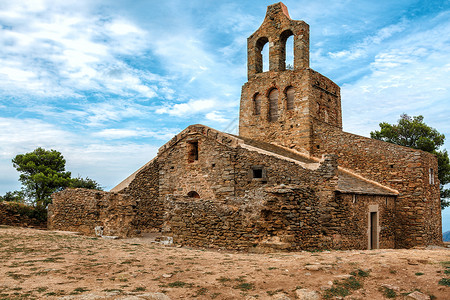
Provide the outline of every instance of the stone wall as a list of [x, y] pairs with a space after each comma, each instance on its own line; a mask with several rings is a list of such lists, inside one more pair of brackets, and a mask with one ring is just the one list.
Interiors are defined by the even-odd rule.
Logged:
[[395, 216], [396, 212], [396, 197], [392, 196], [360, 195], [362, 194], [338, 194], [336, 202], [336, 209], [329, 219], [337, 226], [341, 227], [340, 237], [341, 241], [341, 247], [345, 249], [368, 249], [369, 234], [370, 210], [369, 206], [375, 207], [374, 211], [377, 212], [379, 221], [378, 226], [379, 248], [397, 248], [396, 238], [396, 224], [397, 220]]
[[[167, 197], [167, 212], [164, 223], [165, 230], [164, 234], [173, 236], [174, 243], [202, 247], [218, 247], [230, 249], [257, 251], [333, 249], [368, 249], [368, 213], [370, 205], [377, 205], [380, 223], [379, 228], [380, 248], [395, 248], [395, 197], [387, 196], [357, 195], [357, 201], [353, 204], [353, 195], [341, 194], [330, 205], [337, 208], [327, 214], [322, 214], [319, 197], [315, 189], [290, 185], [255, 189], [252, 195], [238, 199], [227, 204], [218, 203], [207, 199], [191, 199], [187, 197]], [[253, 197], [258, 194], [258, 198]]]
[[[223, 141], [218, 142], [217, 137], [206, 137], [202, 134], [197, 133], [194, 128], [186, 137], [180, 138], [170, 149], [159, 154], [160, 169], [159, 173], [160, 179], [160, 194], [162, 199], [167, 194], [178, 196], [186, 196], [191, 192], [196, 192], [200, 198], [207, 199], [224, 199], [234, 195], [234, 163], [235, 149], [226, 145]], [[193, 142], [197, 143], [198, 151], [198, 156], [196, 160], [189, 160], [189, 149]]]
[[67, 189], [52, 195], [53, 203], [48, 206], [48, 228], [54, 230], [63, 230], [79, 232], [88, 235], [94, 235], [96, 226], [103, 226], [103, 234], [109, 236], [131, 236], [136, 235], [136, 228], [133, 223], [136, 218], [136, 213], [135, 209], [137, 205], [136, 201], [129, 195], [123, 194], [77, 188], [79, 189]]
[[119, 193], [128, 195], [136, 201], [136, 205], [133, 209], [135, 213], [135, 217], [132, 223], [133, 227], [138, 231], [138, 233], [155, 231], [161, 228], [164, 211], [164, 205], [159, 196], [159, 159], [154, 159], [140, 171], [136, 175], [134, 179], [127, 188], [124, 189]]
[[[257, 75], [242, 87], [239, 132], [240, 136], [267, 142], [275, 142], [286, 147], [309, 151], [312, 146], [312, 124], [318, 120], [338, 128], [342, 128], [340, 88], [328, 78], [310, 69], [302, 70], [288, 70], [281, 72], [265, 72]], [[269, 93], [274, 89], [278, 89], [278, 117], [277, 121], [271, 121], [269, 115]], [[294, 100], [292, 109], [287, 109], [287, 90], [290, 86], [294, 89]], [[260, 96], [260, 113], [255, 113], [255, 98]]]
[[320, 228], [320, 215], [317, 209], [318, 204], [316, 192], [311, 189], [305, 189], [293, 186], [288, 187], [264, 188], [254, 191], [260, 198], [238, 198], [226, 205], [205, 199], [191, 199], [180, 197], [168, 197], [165, 224], [166, 234], [173, 236], [175, 243], [204, 247], [220, 247], [230, 249], [257, 251], [312, 249], [320, 247], [330, 248], [330, 244], [325, 244]]
[[[397, 203], [397, 247], [404, 248], [423, 245], [442, 243], [439, 187], [437, 177], [437, 160], [432, 154], [348, 133], [322, 123], [317, 123], [314, 128], [314, 155], [318, 157], [327, 153], [337, 153], [339, 166], [350, 169], [363, 176], [399, 191]], [[428, 180], [428, 173], [430, 168], [434, 170], [435, 176], [435, 184], [430, 184]]]
[[28, 206], [24, 204], [20, 203], [10, 202], [0, 202], [0, 225], [4, 225], [25, 227], [46, 228], [46, 220], [44, 212], [38, 210], [34, 207]]

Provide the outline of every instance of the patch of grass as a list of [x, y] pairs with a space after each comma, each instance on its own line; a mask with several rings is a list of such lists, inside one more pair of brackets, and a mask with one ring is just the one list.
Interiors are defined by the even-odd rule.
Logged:
[[441, 285], [450, 287], [450, 278], [441, 278], [443, 279], [439, 280], [438, 284]]
[[76, 288], [73, 290], [74, 291], [69, 294], [74, 295], [75, 295], [83, 293], [87, 291], [88, 291], [90, 290], [85, 287], [79, 287], [77, 288]]
[[448, 269], [444, 270], [444, 274], [450, 274], [450, 268], [446, 268]]
[[102, 291], [107, 292], [116, 292], [123, 293], [123, 290], [121, 289], [116, 289], [118, 288], [114, 289], [105, 289]]
[[388, 271], [392, 274], [396, 274], [398, 272], [395, 270], [390, 270]]
[[350, 275], [361, 277], [368, 277], [370, 273], [370, 271], [366, 271], [359, 269], [358, 270], [351, 272]]
[[37, 292], [41, 293], [46, 291], [48, 288], [46, 287], [38, 287], [37, 290]]
[[55, 292], [49, 292], [44, 295], [48, 296], [55, 296], [58, 294]]
[[174, 282], [168, 283], [168, 286], [171, 287], [178, 287], [182, 288], [183, 287], [191, 285], [187, 283], [182, 281], [176, 281]]
[[340, 284], [346, 288], [354, 290], [360, 289], [362, 286], [362, 284], [354, 277], [350, 277], [348, 278], [343, 280]]
[[216, 298], [220, 295], [222, 294], [220, 293], [216, 293], [218, 292], [214, 293], [210, 295], [211, 299], [215, 299]]
[[251, 283], [244, 282], [239, 284], [234, 287], [236, 289], [240, 289], [242, 291], [247, 291], [253, 289], [254, 287], [252, 283]]
[[279, 290], [271, 291], [267, 291], [266, 293], [270, 296], [272, 296], [278, 293], [283, 292], [283, 289], [277, 289]]
[[10, 277], [14, 279], [15, 280], [19, 280], [23, 278], [28, 278], [32, 276], [30, 275], [22, 274], [10, 272], [5, 273]]
[[232, 280], [230, 278], [221, 276], [222, 277], [217, 278], [216, 280], [222, 283], [227, 282]]
[[325, 294], [322, 296], [326, 299], [332, 299], [330, 298], [341, 296], [339, 297], [344, 297], [350, 294], [350, 291], [347, 289], [343, 287], [339, 286], [334, 286], [330, 288], [325, 290]]
[[51, 257], [47, 258], [41, 261], [44, 262], [58, 262], [58, 260], [64, 260], [64, 258], [60, 257]]
[[450, 267], [450, 261], [443, 261], [441, 262], [440, 263], [445, 267]]
[[397, 296], [397, 294], [393, 289], [385, 287], [383, 287], [382, 286], [381, 291], [386, 298], [396, 298]]
[[146, 288], [144, 287], [137, 287], [133, 290], [131, 291], [134, 292], [142, 292], [146, 290]]
[[415, 275], [417, 276], [421, 276], [425, 274], [421, 272], [420, 272], [416, 272]]
[[328, 289], [325, 290], [324, 298], [327, 299], [340, 296], [340, 297], [344, 297], [351, 294], [351, 290], [356, 290], [362, 288], [362, 284], [353, 276], [350, 277], [339, 281], [335, 280], [332, 287]]
[[208, 289], [206, 288], [201, 288], [197, 290], [193, 296], [196, 297], [204, 295], [208, 292]]
[[268, 270], [272, 270], [279, 269], [277, 267], [268, 267]]

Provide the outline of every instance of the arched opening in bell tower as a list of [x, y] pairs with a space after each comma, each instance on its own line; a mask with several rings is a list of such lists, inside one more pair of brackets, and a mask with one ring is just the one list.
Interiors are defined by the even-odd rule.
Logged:
[[255, 56], [255, 63], [256, 73], [259, 73], [264, 72], [269, 70], [269, 41], [267, 37], [262, 37], [257, 40], [255, 50], [256, 51]]
[[289, 29], [284, 31], [283, 31], [280, 36], [281, 58], [281, 64], [280, 69], [283, 70], [293, 70], [294, 68], [294, 36], [293, 32]]

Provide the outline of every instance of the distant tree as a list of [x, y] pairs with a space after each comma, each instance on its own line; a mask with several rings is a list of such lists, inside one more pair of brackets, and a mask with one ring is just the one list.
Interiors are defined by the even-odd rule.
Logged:
[[51, 201], [51, 194], [62, 189], [69, 186], [71, 181], [71, 173], [66, 171], [65, 170], [65, 160], [61, 153], [55, 150], [49, 150], [49, 151], [39, 147], [30, 153], [20, 154], [12, 159], [13, 165], [20, 174], [19, 180], [22, 182], [24, 195], [34, 204], [45, 208]]
[[25, 198], [23, 192], [21, 191], [14, 191], [12, 192], [10, 191], [6, 193], [5, 194], [4, 196], [0, 196], [0, 202], [4, 201], [7, 202], [14, 202], [23, 203], [25, 202]]
[[72, 178], [71, 180], [70, 187], [75, 188], [82, 188], [99, 190], [103, 190], [103, 189], [95, 180], [88, 178], [90, 177], [83, 178], [79, 176], [76, 178]]
[[438, 164], [438, 176], [440, 183], [441, 209], [450, 206], [450, 201], [447, 200], [450, 198], [450, 190], [443, 187], [450, 182], [450, 162], [447, 150], [440, 151], [439, 149], [444, 143], [445, 135], [440, 133], [435, 129], [425, 124], [421, 115], [411, 117], [406, 114], [402, 114], [397, 124], [391, 124], [384, 122], [380, 123], [380, 131], [374, 131], [370, 133], [372, 138], [404, 146], [429, 152], [437, 156]]

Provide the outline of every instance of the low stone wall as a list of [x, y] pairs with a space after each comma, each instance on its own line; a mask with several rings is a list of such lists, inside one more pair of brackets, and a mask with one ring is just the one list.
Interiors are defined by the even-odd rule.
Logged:
[[[186, 197], [172, 197], [167, 199], [167, 211], [163, 228], [163, 234], [173, 236], [174, 243], [203, 247], [219, 247], [240, 250], [246, 249], [251, 251], [278, 250], [347, 249], [367, 249], [366, 231], [367, 226], [363, 226], [362, 233], [351, 230], [353, 221], [365, 219], [366, 214], [363, 210], [345, 211], [347, 207], [335, 210], [329, 216], [321, 213], [319, 200], [316, 189], [291, 186], [282, 187], [268, 188], [259, 192], [258, 202], [252, 194], [253, 201], [248, 201], [244, 198], [240, 198], [226, 205], [209, 200], [202, 199], [198, 200]], [[354, 214], [361, 214], [356, 219]], [[330, 205], [338, 206], [337, 202]]]
[[46, 224], [45, 211], [40, 211], [35, 208], [21, 203], [9, 202], [0, 202], [0, 225], [4, 225], [25, 227], [46, 228]]
[[52, 195], [53, 202], [48, 209], [48, 228], [55, 230], [63, 230], [74, 231], [89, 235], [94, 235], [96, 226], [103, 226], [103, 235], [123, 236], [135, 236], [138, 232], [136, 228], [133, 224], [136, 214], [135, 208], [137, 203], [130, 195], [85, 189], [67, 189]]

